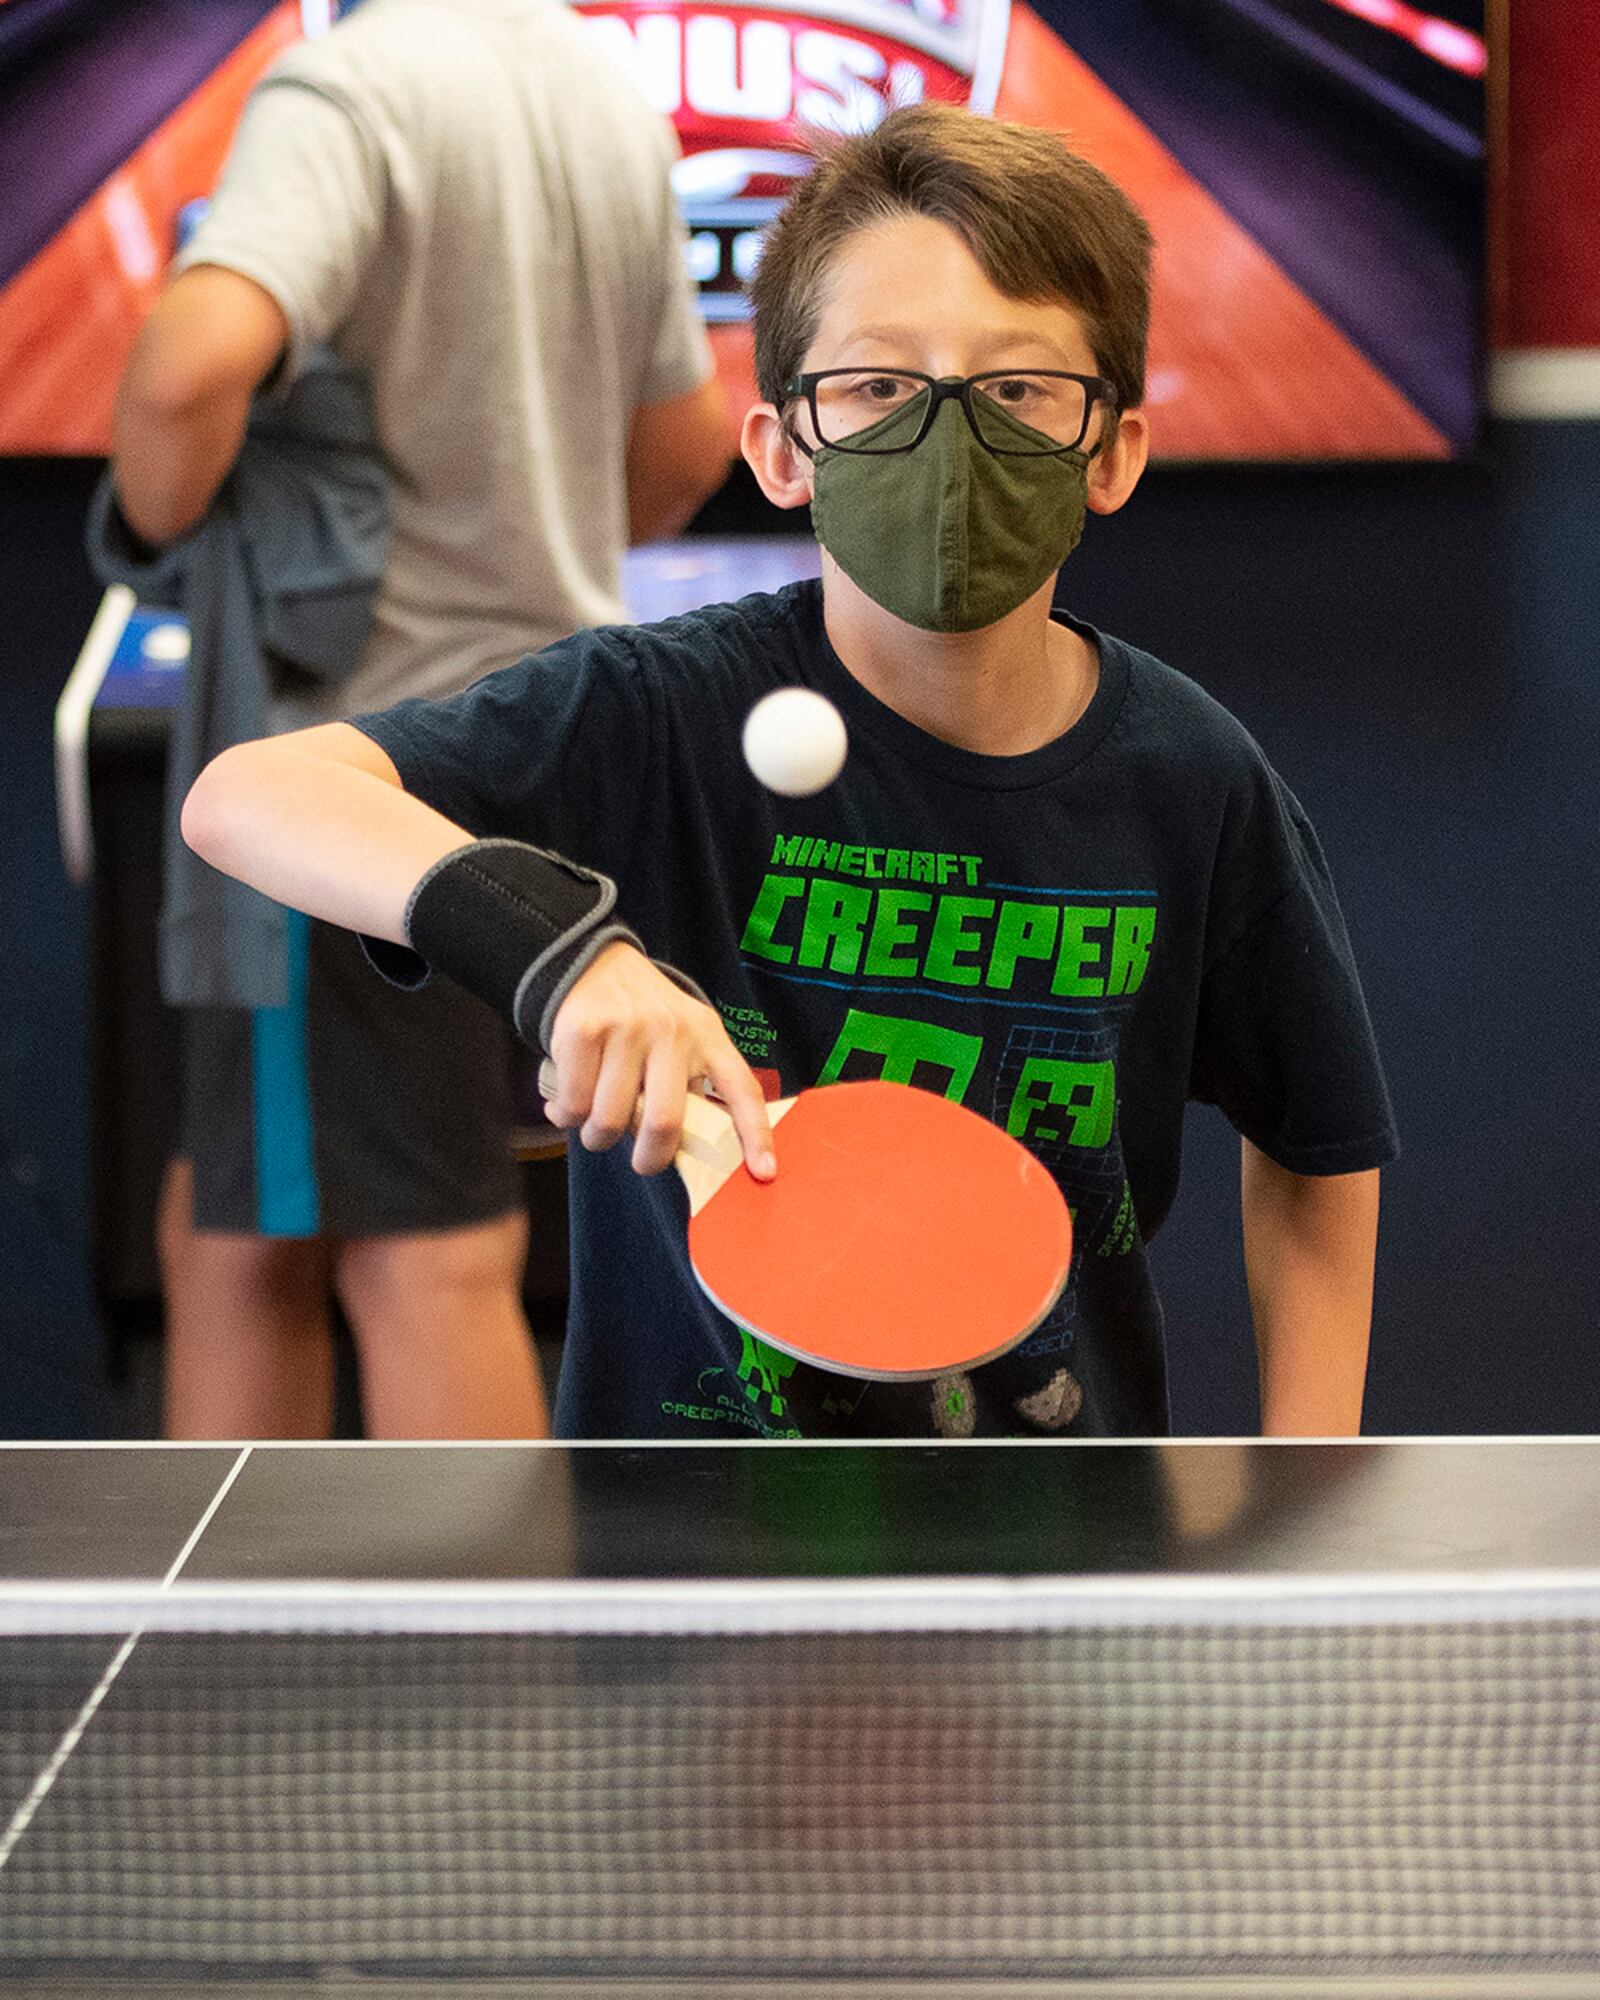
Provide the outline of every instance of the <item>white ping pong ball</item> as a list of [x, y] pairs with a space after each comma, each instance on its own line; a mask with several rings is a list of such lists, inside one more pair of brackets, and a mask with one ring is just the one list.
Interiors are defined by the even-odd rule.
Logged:
[[844, 722], [835, 706], [819, 693], [800, 687], [787, 687], [766, 695], [751, 709], [744, 725], [742, 742], [745, 759], [754, 776], [769, 790], [791, 798], [820, 792], [837, 777], [846, 757], [847, 739]]

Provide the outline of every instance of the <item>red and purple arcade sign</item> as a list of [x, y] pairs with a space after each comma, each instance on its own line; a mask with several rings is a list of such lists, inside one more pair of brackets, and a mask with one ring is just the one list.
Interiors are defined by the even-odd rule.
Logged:
[[684, 154], [674, 177], [690, 233], [690, 259], [708, 321], [743, 318], [742, 286], [752, 271], [762, 229], [795, 179], [806, 171], [808, 131], [867, 131], [895, 105], [939, 98], [992, 112], [1005, 55], [1010, 0], [776, 0], [720, 7], [695, 0], [575, 0], [597, 38], [676, 128]]

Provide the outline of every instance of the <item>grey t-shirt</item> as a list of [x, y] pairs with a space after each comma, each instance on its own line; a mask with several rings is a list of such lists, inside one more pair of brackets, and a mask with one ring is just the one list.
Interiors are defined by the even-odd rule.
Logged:
[[620, 560], [627, 541], [626, 442], [635, 409], [690, 392], [710, 373], [710, 355], [683, 262], [683, 229], [669, 185], [676, 136], [557, 0], [368, 0], [323, 39], [295, 46], [251, 95], [213, 203], [177, 265], [220, 264], [254, 279], [278, 300], [290, 325], [289, 380], [321, 339], [370, 373], [379, 439], [394, 480], [392, 548], [370, 640], [354, 676], [320, 706], [301, 703], [286, 724], [358, 712], [410, 695], [451, 693], [508, 660], [579, 628], [621, 619]]

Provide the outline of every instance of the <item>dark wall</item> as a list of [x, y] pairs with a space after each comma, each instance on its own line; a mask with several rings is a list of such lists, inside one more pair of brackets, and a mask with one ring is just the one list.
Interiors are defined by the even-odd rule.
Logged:
[[[1600, 1368], [1590, 1351], [1600, 1260], [1593, 1223], [1600, 1104], [1587, 930], [1600, 879], [1600, 632], [1599, 425], [1549, 423], [1502, 429], [1481, 466], [1282, 470], [1165, 468], [1151, 474], [1124, 515], [1094, 524], [1063, 579], [1071, 607], [1189, 671], [1251, 726], [1315, 818], [1339, 883], [1398, 1107], [1405, 1153], [1387, 1179], [1368, 1428], [1388, 1432], [1600, 1430]], [[83, 467], [0, 465], [0, 725], [7, 747], [5, 1041], [0, 1102], [0, 1434], [93, 1429], [95, 1335], [86, 1280], [85, 923], [56, 859], [49, 767], [49, 714], [95, 604], [78, 537], [89, 477]], [[1239, 1259], [1235, 1141], [1210, 1114], [1192, 1119], [1183, 1195], [1159, 1244], [1181, 1427], [1229, 1432], [1254, 1424], [1253, 1367]]]

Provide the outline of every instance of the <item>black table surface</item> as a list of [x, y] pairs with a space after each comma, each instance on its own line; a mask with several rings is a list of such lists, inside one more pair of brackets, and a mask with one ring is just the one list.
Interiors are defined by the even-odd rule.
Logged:
[[[369, 1588], [472, 1590], [601, 1616], [607, 1597], [758, 1599], [894, 1598], [1211, 1592], [1236, 1586], [1265, 1628], [1061, 1631], [833, 1630], [816, 1642], [782, 1625], [684, 1638], [674, 1625], [278, 1635], [97, 1626], [0, 1637], [0, 1986], [24, 2000], [139, 1990], [149, 2000], [234, 1989], [292, 2000], [361, 2000], [444, 1991], [762, 2000], [821, 1991], [866, 2000], [1120, 1993], [1360, 2000], [1600, 1992], [1593, 1814], [1600, 1447], [1575, 1440], [895, 1446], [31, 1446], [0, 1450], [0, 1611], [80, 1587], [325, 1590], [342, 1606]], [[1379, 1611], [1332, 1632], [1275, 1631], [1274, 1592], [1333, 1590], [1367, 1577]], [[1474, 1588], [1514, 1613], [1453, 1623]], [[1552, 1582], [1580, 1611], [1515, 1612]]]
[[1296, 1443], [1253, 1441], [1008, 1445], [418, 1445], [16, 1446], [0, 1449], [0, 1592], [7, 1581], [229, 1582], [348, 1579], [360, 1582], [813, 1579], [959, 1575], [1310, 1577], [1440, 1573], [1466, 1577], [1600, 1571], [1600, 1439], [1478, 1439]]

